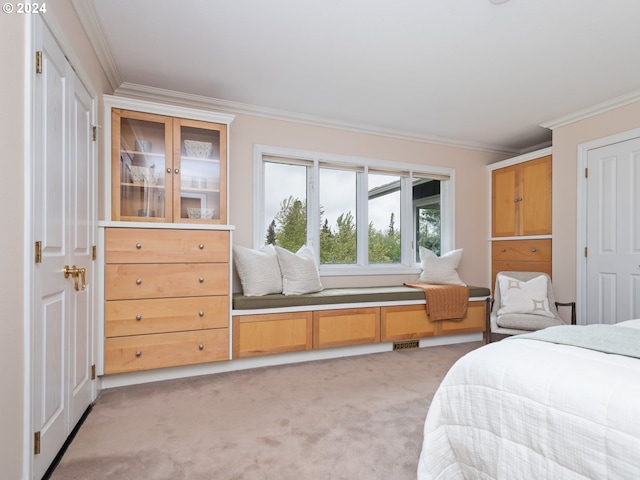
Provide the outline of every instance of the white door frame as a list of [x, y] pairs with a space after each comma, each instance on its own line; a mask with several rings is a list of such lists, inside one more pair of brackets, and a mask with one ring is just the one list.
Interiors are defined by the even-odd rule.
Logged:
[[[585, 171], [587, 164], [589, 151], [617, 143], [620, 143], [640, 137], [640, 127], [583, 143], [578, 145], [577, 171], [577, 211], [576, 280], [576, 305], [578, 312], [586, 312], [586, 308], [587, 269], [586, 270], [587, 259], [584, 254], [584, 250], [587, 244], [587, 181], [585, 177]], [[578, 316], [578, 323], [581, 324], [585, 323], [586, 316], [584, 313]]]

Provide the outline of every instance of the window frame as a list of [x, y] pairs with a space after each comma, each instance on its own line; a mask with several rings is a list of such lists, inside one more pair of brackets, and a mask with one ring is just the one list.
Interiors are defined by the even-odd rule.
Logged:
[[[414, 216], [414, 203], [412, 197], [412, 185], [413, 175], [440, 179], [441, 229], [441, 251], [445, 253], [455, 248], [455, 169], [451, 168], [327, 153], [282, 147], [255, 144], [253, 159], [253, 209], [252, 216], [253, 238], [253, 248], [261, 248], [264, 244], [264, 211], [263, 206], [265, 202], [264, 163], [269, 161], [269, 157], [297, 160], [309, 163], [307, 175], [307, 244], [314, 252], [321, 276], [379, 275], [410, 274], [420, 273], [421, 265], [415, 261], [416, 255]], [[319, 169], [328, 164], [332, 164], [362, 170], [361, 174], [357, 175], [356, 210], [357, 264], [319, 264], [320, 221], [310, 221], [314, 218], [320, 219]], [[401, 263], [392, 264], [369, 264], [367, 259], [368, 255], [368, 194], [367, 181], [369, 169], [376, 172], [387, 171], [393, 174], [409, 174], [400, 178], [400, 198]]]

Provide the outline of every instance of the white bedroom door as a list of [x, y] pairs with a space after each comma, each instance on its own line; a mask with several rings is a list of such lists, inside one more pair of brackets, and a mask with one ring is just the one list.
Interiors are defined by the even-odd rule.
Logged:
[[590, 150], [587, 157], [587, 207], [586, 316], [586, 323], [614, 323], [640, 317], [640, 137]]
[[[42, 21], [36, 21], [36, 49], [41, 53], [40, 72], [35, 75], [34, 83], [33, 230], [35, 256], [33, 274], [32, 393], [33, 459], [32, 479], [42, 478], [73, 428], [92, 401], [93, 389], [91, 380], [93, 295], [91, 282], [93, 229], [93, 148], [90, 136], [93, 100], [79, 81], [58, 45]], [[82, 275], [65, 275], [65, 269], [74, 265], [85, 269], [84, 276], [86, 285], [83, 290]]]

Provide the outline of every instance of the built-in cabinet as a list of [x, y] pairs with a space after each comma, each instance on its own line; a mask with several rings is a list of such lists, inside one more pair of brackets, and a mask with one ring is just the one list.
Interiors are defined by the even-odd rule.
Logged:
[[539, 271], [551, 275], [552, 255], [552, 159], [551, 148], [500, 162], [489, 166], [491, 174], [491, 254], [492, 290], [495, 285], [495, 277], [499, 271]]
[[552, 158], [550, 154], [544, 157], [493, 170], [492, 177], [492, 237], [540, 235], [551, 234], [551, 202]]
[[105, 375], [226, 360], [230, 358], [231, 271], [230, 263], [232, 226], [227, 224], [228, 212], [227, 176], [228, 160], [228, 130], [232, 116], [105, 95], [110, 168], [106, 169], [104, 220], [100, 222], [103, 281], [103, 363], [101, 371]]
[[111, 111], [112, 173], [111, 198], [113, 220], [187, 223], [210, 223], [225, 224], [227, 208], [226, 179], [226, 151], [227, 125], [114, 108]]

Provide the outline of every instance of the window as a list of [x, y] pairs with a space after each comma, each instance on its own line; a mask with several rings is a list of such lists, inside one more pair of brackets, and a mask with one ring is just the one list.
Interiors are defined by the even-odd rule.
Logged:
[[268, 244], [278, 245], [294, 252], [306, 243], [313, 249], [320, 264], [321, 274], [354, 274], [407, 273], [416, 271], [419, 260], [418, 246], [424, 246], [438, 253], [451, 249], [453, 217], [451, 208], [453, 195], [452, 169], [408, 164], [262, 146], [256, 146], [254, 153], [256, 190], [254, 194], [254, 244], [256, 248]]

